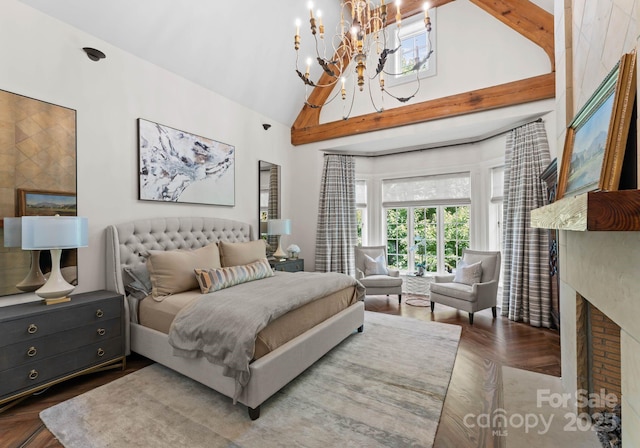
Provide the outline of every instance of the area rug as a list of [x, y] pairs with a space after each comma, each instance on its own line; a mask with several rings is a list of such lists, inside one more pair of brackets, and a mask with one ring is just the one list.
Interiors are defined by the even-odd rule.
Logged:
[[459, 326], [430, 322], [366, 311], [364, 332], [353, 334], [261, 406], [261, 417], [255, 421], [249, 420], [245, 406], [232, 404], [230, 399], [198, 383], [157, 364], [152, 365], [43, 411], [39, 417], [66, 448], [117, 447], [323, 447], [432, 447], [456, 355], [461, 330]]
[[419, 307], [425, 307], [430, 306], [430, 302], [428, 298], [413, 297], [405, 300], [405, 302], [407, 305]]
[[566, 405], [561, 382], [561, 378], [534, 372], [503, 366], [502, 370], [504, 409], [495, 411], [491, 417], [496, 426], [491, 428], [506, 439], [506, 448], [534, 447], [539, 448], [571, 447], [592, 448], [601, 448], [596, 434], [588, 423], [575, 417], [575, 412], [572, 407]]

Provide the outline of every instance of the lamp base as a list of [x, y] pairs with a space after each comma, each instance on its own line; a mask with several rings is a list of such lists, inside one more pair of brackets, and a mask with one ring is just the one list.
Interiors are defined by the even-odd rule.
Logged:
[[52, 305], [67, 302], [71, 301], [71, 298], [67, 296], [65, 297], [58, 298], [44, 299], [44, 303], [47, 305]]
[[282, 260], [286, 259], [287, 255], [283, 250], [280, 244], [279, 243], [277, 250], [273, 253], [273, 257]]
[[46, 280], [40, 269], [39, 264], [40, 254], [40, 250], [31, 250], [31, 261], [30, 270], [26, 277], [19, 283], [15, 285], [17, 289], [26, 292], [31, 292], [36, 290], [41, 287], [45, 284]]
[[60, 270], [60, 263], [61, 249], [51, 249], [52, 268], [47, 281], [42, 287], [35, 291], [36, 294], [44, 299], [52, 301], [61, 300], [62, 302], [71, 300], [66, 296], [76, 288], [67, 282], [63, 277]]

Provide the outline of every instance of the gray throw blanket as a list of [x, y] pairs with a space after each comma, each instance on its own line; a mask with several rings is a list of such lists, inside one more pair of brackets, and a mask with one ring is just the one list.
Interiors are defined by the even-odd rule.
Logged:
[[236, 379], [234, 403], [244, 387], [249, 382], [250, 376], [249, 364], [253, 358], [257, 334], [271, 322], [279, 317], [296, 308], [337, 291], [353, 285], [357, 286], [359, 301], [364, 295], [364, 287], [350, 276], [338, 273], [323, 273], [307, 272], [291, 273], [275, 272], [275, 276], [246, 283], [203, 295], [178, 313], [171, 326], [169, 334], [169, 343], [174, 347], [174, 355], [189, 358], [205, 356], [207, 361], [224, 366], [224, 375]]

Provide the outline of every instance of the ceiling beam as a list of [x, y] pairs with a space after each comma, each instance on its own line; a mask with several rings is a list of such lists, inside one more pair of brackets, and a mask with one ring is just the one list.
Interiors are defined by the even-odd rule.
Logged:
[[[298, 145], [407, 125], [433, 120], [555, 97], [554, 26], [552, 15], [528, 0], [469, 0], [476, 5], [539, 46], [546, 52], [551, 62], [551, 73], [544, 75], [419, 103], [412, 104], [386, 110], [381, 113], [373, 113], [333, 122], [320, 124], [321, 107], [304, 106], [291, 128], [291, 141], [293, 145]], [[323, 104], [331, 94], [332, 88], [323, 88], [315, 87], [309, 98], [309, 104]], [[422, 11], [423, 0], [410, 0], [403, 5], [403, 18], [412, 16]], [[334, 57], [342, 59], [345, 66], [350, 62], [350, 55], [340, 47]], [[454, 0], [437, 0], [430, 2], [433, 7], [441, 6]], [[331, 78], [323, 73], [317, 84], [327, 84], [331, 82]], [[389, 21], [394, 24], [395, 18], [393, 7], [389, 6]]]
[[408, 125], [483, 111], [555, 97], [555, 73], [547, 74], [495, 86], [386, 110], [380, 113], [374, 113], [353, 117], [348, 120], [344, 120], [298, 128], [292, 128], [291, 139], [293, 145], [299, 145]]

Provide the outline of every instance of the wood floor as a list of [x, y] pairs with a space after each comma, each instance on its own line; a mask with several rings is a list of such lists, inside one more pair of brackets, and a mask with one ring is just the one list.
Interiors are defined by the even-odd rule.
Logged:
[[[438, 304], [433, 315], [428, 307], [409, 306], [403, 302], [411, 296], [405, 295], [400, 306], [395, 297], [368, 296], [365, 303], [367, 310], [411, 317], [427, 321], [443, 322], [462, 326], [462, 335], [434, 446], [438, 448], [499, 448], [505, 445], [503, 438], [492, 435], [490, 430], [466, 427], [463, 422], [465, 415], [488, 412], [501, 406], [501, 366], [505, 365], [556, 376], [560, 376], [560, 346], [559, 335], [556, 331], [536, 329], [524, 324], [515, 323], [501, 317], [493, 319], [489, 310], [476, 313], [473, 326], [469, 325], [467, 314]], [[40, 421], [39, 416], [40, 411], [148, 365], [151, 361], [133, 354], [128, 360], [126, 370], [113, 370], [86, 375], [52, 387], [44, 393], [29, 398], [0, 414], [0, 448], [25, 448], [62, 447]]]

